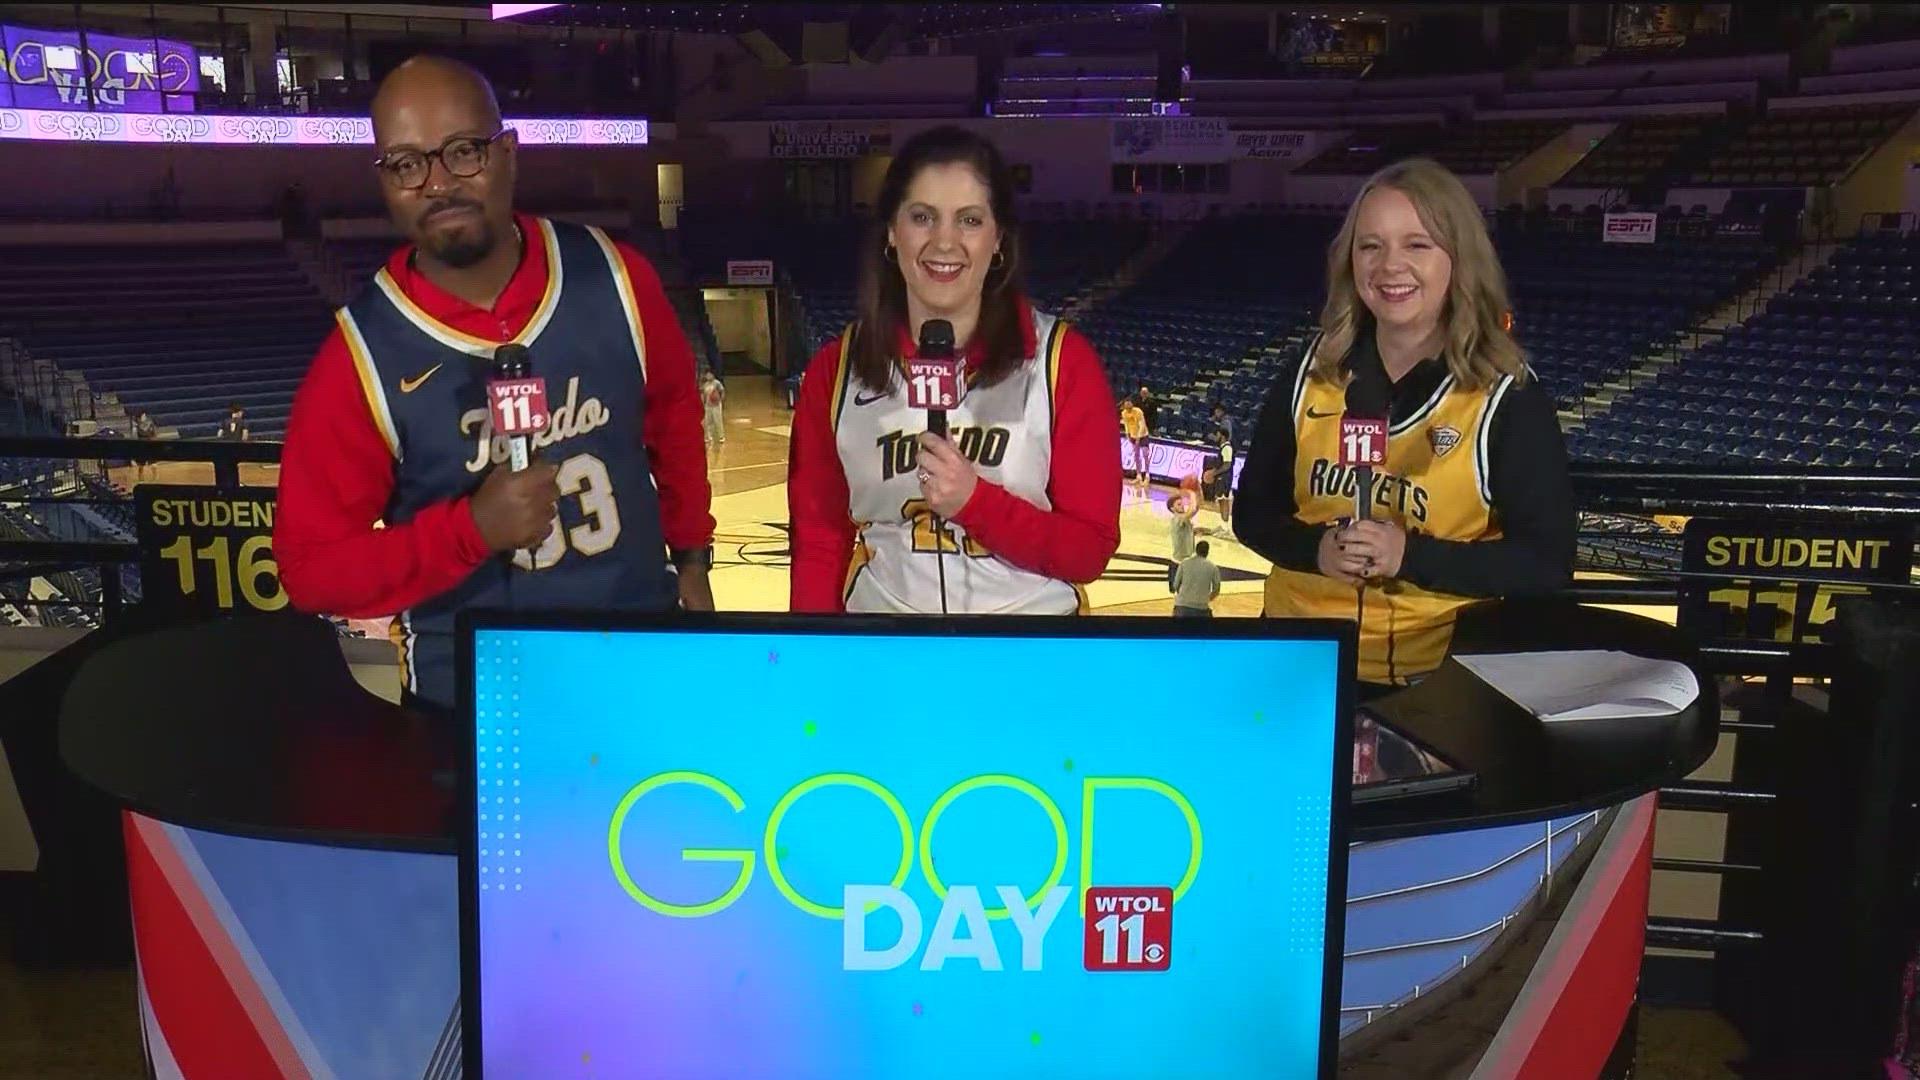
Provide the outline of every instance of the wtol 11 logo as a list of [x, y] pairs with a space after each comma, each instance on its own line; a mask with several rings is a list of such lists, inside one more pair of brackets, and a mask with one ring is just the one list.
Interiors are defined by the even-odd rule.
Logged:
[[[1004, 971], [1015, 961], [1003, 955], [995, 924], [1010, 923], [1018, 943], [1018, 971], [1043, 971], [1046, 939], [1077, 890], [1064, 882], [1070, 852], [1069, 825], [1057, 802], [1037, 785], [1014, 775], [988, 774], [961, 779], [935, 798], [917, 824], [896, 793], [871, 778], [851, 773], [825, 773], [796, 782], [770, 807], [756, 848], [682, 847], [680, 862], [736, 864], [732, 883], [712, 898], [685, 903], [666, 900], [662, 871], [644, 886], [635, 876], [626, 850], [631, 834], [659, 842], [655, 826], [687, 828], [686, 820], [704, 816], [689, 799], [706, 797], [673, 788], [702, 789], [719, 797], [734, 814], [747, 812], [747, 801], [726, 780], [698, 771], [668, 771], [645, 778], [628, 790], [611, 815], [607, 849], [614, 877], [628, 896], [649, 911], [672, 918], [699, 919], [717, 916], [747, 895], [762, 859], [773, 889], [801, 914], [841, 923], [841, 968], [850, 971], [886, 971], [906, 966], [919, 953], [918, 969], [937, 972], [952, 960], [970, 960], [982, 971]], [[1148, 777], [1087, 777], [1079, 781], [1078, 846], [1082, 968], [1096, 972], [1163, 971], [1170, 969], [1174, 908], [1196, 880], [1203, 850], [1199, 814], [1186, 796], [1164, 781]], [[783, 863], [794, 862], [781, 828], [794, 807], [809, 795], [837, 786], [871, 795], [899, 832], [899, 856], [888, 881], [848, 881], [840, 886], [839, 905], [824, 904], [797, 889]], [[1021, 794], [1038, 806], [1050, 827], [1051, 865], [1044, 883], [1031, 891], [1003, 880], [947, 883], [936, 869], [935, 836], [942, 818], [962, 795], [997, 788]], [[1095, 884], [1096, 807], [1102, 793], [1154, 796], [1179, 817], [1163, 824], [1184, 830], [1188, 856], [1175, 884]], [[920, 904], [906, 888], [917, 865], [919, 879], [940, 903], [929, 932]], [[836, 828], [816, 850], [844, 848], [845, 830]], [[630, 824], [635, 814], [647, 814], [646, 802], [666, 800], [644, 825]], [[995, 855], [1015, 847], [1014, 836], [990, 844]], [[1135, 800], [1129, 822], [1138, 825], [1141, 804]], [[995, 818], [994, 828], [1018, 828]], [[809, 831], [824, 824], [816, 815]]]

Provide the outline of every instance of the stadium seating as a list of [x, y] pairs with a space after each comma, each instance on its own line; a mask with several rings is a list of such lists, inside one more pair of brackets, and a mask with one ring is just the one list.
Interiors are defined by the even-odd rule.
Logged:
[[395, 251], [398, 242], [390, 237], [364, 237], [329, 241], [329, 248], [345, 272], [349, 295], [353, 294], [370, 281], [373, 275]]
[[[0, 390], [0, 435], [33, 436], [52, 436], [60, 433], [60, 426], [55, 419], [19, 396]], [[5, 492], [43, 479], [52, 475], [58, 463], [50, 459], [0, 458], [0, 492]]]
[[1392, 162], [1411, 155], [1430, 151], [1443, 137], [1443, 130], [1436, 125], [1392, 125], [1356, 130], [1342, 140], [1338, 140], [1295, 171], [1300, 175], [1368, 175]]
[[1622, 373], [1638, 358], [1674, 340], [1687, 327], [1750, 285], [1772, 257], [1772, 247], [1759, 239], [1666, 240], [1656, 245], [1607, 244], [1591, 239], [1539, 234], [1501, 237], [1497, 242], [1514, 302], [1515, 332], [1545, 387], [1563, 407], [1576, 401], [1588, 386]]
[[[7, 491], [0, 498], [0, 540], [69, 541], [131, 540], [132, 512], [123, 501], [111, 505], [69, 500], [70, 476], [36, 482], [22, 490]], [[85, 629], [99, 626], [98, 608], [73, 607], [59, 602], [97, 603], [102, 597], [100, 569], [51, 572], [40, 576], [54, 592], [41, 598], [53, 603], [24, 603], [35, 598], [29, 581], [12, 581], [0, 586], [0, 605], [30, 623], [53, 627]], [[118, 574], [124, 599], [136, 603], [141, 595], [137, 566], [124, 564], [109, 572]], [[97, 488], [81, 488], [82, 497], [90, 490], [96, 497], [120, 499], [110, 488], [104, 497]], [[59, 490], [60, 501], [50, 497]]]
[[1805, 109], [1777, 109], [1738, 132], [1694, 169], [1686, 181], [1693, 185], [1730, 186], [1756, 185], [1809, 187], [1832, 184], [1841, 179], [1856, 161], [1889, 138], [1914, 112], [1917, 104], [1910, 101]]
[[1567, 128], [1569, 121], [1558, 119], [1525, 119], [1469, 123], [1452, 130], [1429, 151], [1436, 161], [1460, 174], [1480, 174], [1493, 173], [1515, 164]]
[[0, 311], [0, 329], [21, 339], [33, 355], [85, 375], [95, 392], [115, 393], [127, 408], [149, 410], [161, 426], [177, 428], [184, 437], [211, 436], [234, 401], [244, 406], [255, 438], [277, 438], [282, 432], [294, 389], [328, 327], [324, 304], [280, 244], [17, 248], [0, 274], [0, 290], [8, 299]]
[[1571, 436], [1570, 447], [1575, 457], [1613, 461], [1723, 463], [1762, 461], [1808, 465], [1907, 468], [1920, 459], [1920, 377], [1907, 362], [1920, 343], [1920, 240], [1911, 237], [1869, 238], [1853, 241], [1837, 253], [1831, 263], [1770, 302], [1763, 313], [1616, 400], [1611, 409]]
[[1625, 188], [1640, 184], [1674, 167], [1688, 152], [1699, 150], [1715, 118], [1693, 115], [1657, 115], [1630, 118], [1624, 121], [1575, 165], [1559, 182], [1560, 186], [1580, 187]]
[[1249, 430], [1272, 373], [1247, 363], [1264, 349], [1282, 349], [1302, 339], [1322, 294], [1324, 251], [1339, 221], [1322, 215], [1241, 216], [1201, 223], [1131, 289], [1083, 317], [1078, 324], [1100, 354], [1118, 397], [1130, 396], [1145, 384], [1161, 401], [1155, 436], [1200, 441], [1211, 436], [1211, 406], [1224, 403], [1241, 431]]
[[[1211, 406], [1224, 404], [1238, 431], [1249, 432], [1280, 365], [1292, 362], [1311, 333], [1324, 295], [1324, 254], [1339, 218], [1283, 214], [1275, 217], [1242, 217], [1201, 225], [1135, 288], [1084, 317], [1080, 324], [1101, 354], [1117, 392], [1124, 397], [1146, 384], [1163, 402], [1156, 434], [1195, 442], [1211, 437]], [[1754, 238], [1665, 241], [1658, 245], [1621, 245], [1549, 233], [1497, 237], [1515, 308], [1515, 331], [1543, 383], [1563, 406], [1577, 401], [1589, 386], [1619, 375], [1648, 353], [1673, 343], [1686, 327], [1750, 285], [1774, 254], [1768, 243]]]

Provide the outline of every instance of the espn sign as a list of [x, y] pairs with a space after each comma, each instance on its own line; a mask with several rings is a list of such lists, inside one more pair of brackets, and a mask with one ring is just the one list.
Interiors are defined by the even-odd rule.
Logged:
[[1650, 212], [1614, 212], [1605, 214], [1603, 222], [1603, 241], [1610, 242], [1652, 244], [1657, 240], [1658, 214]]
[[726, 264], [727, 285], [732, 286], [771, 286], [774, 282], [774, 268], [771, 260], [728, 260]]

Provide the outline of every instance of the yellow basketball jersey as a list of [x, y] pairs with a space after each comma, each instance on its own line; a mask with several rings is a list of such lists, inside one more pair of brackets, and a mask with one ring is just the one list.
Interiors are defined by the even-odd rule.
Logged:
[[[1414, 415], [1390, 426], [1385, 465], [1373, 472], [1372, 519], [1393, 522], [1410, 533], [1451, 541], [1490, 541], [1501, 536], [1492, 511], [1487, 462], [1488, 428], [1500, 401], [1511, 385], [1511, 375], [1482, 390], [1462, 390], [1450, 373]], [[1366, 588], [1359, 646], [1359, 678], [1366, 682], [1402, 684], [1437, 667], [1446, 655], [1456, 611], [1470, 599], [1424, 589], [1398, 580]], [[1346, 389], [1311, 377], [1312, 347], [1295, 376], [1292, 404], [1297, 444], [1293, 485], [1299, 521], [1324, 526], [1353, 517], [1358, 472], [1339, 466], [1339, 426]], [[1355, 590], [1323, 575], [1275, 567], [1264, 592], [1267, 614], [1277, 617], [1353, 618], [1357, 608]]]

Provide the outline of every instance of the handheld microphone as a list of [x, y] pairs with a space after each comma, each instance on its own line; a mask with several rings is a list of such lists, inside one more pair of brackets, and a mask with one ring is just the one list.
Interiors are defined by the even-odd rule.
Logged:
[[1354, 520], [1371, 520], [1373, 506], [1374, 468], [1384, 465], [1390, 413], [1389, 392], [1381, 379], [1369, 373], [1355, 373], [1345, 391], [1345, 409], [1340, 420], [1339, 443], [1339, 465], [1355, 470], [1356, 479]]
[[[1345, 406], [1339, 422], [1339, 464], [1354, 471], [1356, 478], [1354, 521], [1371, 520], [1374, 501], [1374, 468], [1384, 465], [1391, 409], [1389, 392], [1383, 372], [1375, 371], [1354, 371], [1345, 393]], [[1363, 579], [1356, 590], [1356, 630], [1364, 626], [1365, 600], [1368, 582]], [[1391, 672], [1392, 638], [1388, 634], [1389, 668]]]
[[909, 408], [928, 410], [928, 432], [944, 437], [948, 432], [947, 410], [957, 407], [965, 396], [964, 365], [956, 358], [953, 326], [946, 320], [935, 319], [925, 322], [920, 331], [917, 355], [907, 361], [907, 403]]
[[[948, 432], [947, 410], [958, 406], [965, 395], [964, 365], [955, 355], [954, 331], [950, 321], [936, 319], [925, 322], [921, 327], [916, 355], [906, 363], [907, 403], [909, 408], [926, 408], [928, 415], [928, 433], [945, 438]], [[947, 527], [936, 512], [932, 518], [942, 615], [949, 613], [944, 567]]]
[[530, 354], [526, 346], [515, 343], [497, 345], [494, 353], [492, 377], [487, 382], [488, 404], [495, 433], [508, 437], [511, 471], [523, 471], [529, 465], [529, 438], [547, 427], [549, 416], [544, 379], [532, 374]]

